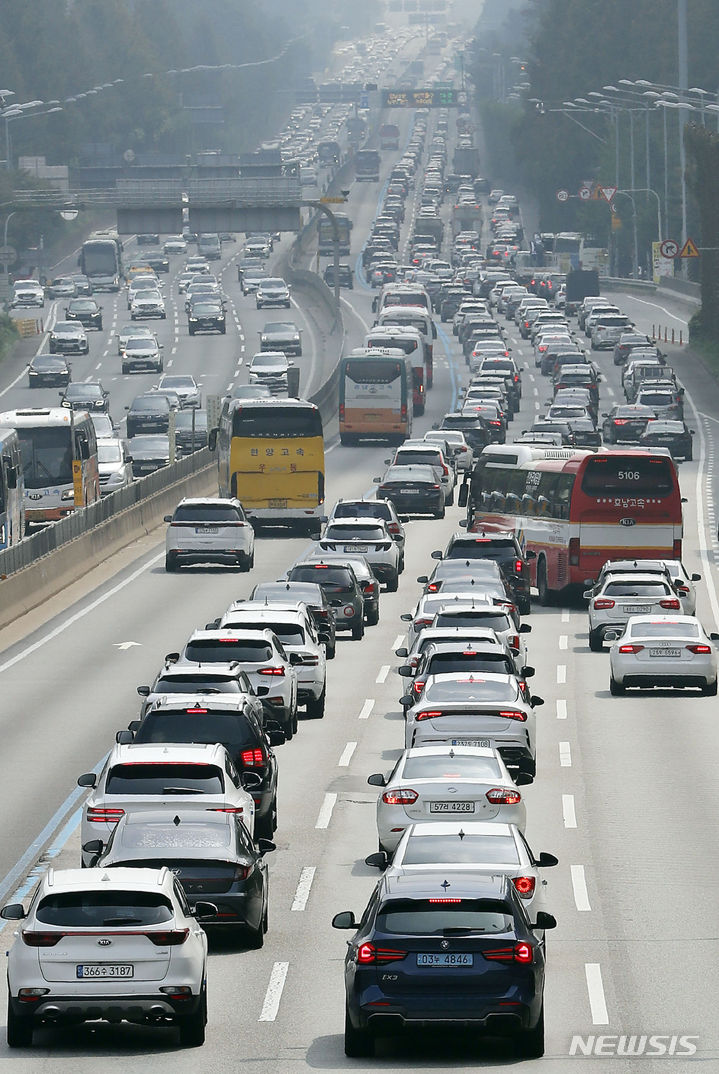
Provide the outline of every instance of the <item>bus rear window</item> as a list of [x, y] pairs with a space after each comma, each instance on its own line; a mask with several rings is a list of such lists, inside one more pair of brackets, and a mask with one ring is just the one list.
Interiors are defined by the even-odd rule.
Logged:
[[582, 480], [582, 493], [592, 497], [631, 496], [660, 497], [669, 495], [675, 487], [674, 469], [670, 459], [635, 456], [624, 456], [618, 455], [589, 459]]
[[269, 407], [253, 406], [238, 407], [233, 414], [232, 435], [236, 437], [265, 438], [300, 437], [322, 437], [322, 423], [319, 410], [315, 408], [274, 406]]
[[346, 375], [355, 383], [367, 384], [371, 383], [380, 384], [388, 384], [399, 378], [401, 371], [401, 362], [388, 362], [365, 358], [355, 360], [348, 361], [346, 368]]

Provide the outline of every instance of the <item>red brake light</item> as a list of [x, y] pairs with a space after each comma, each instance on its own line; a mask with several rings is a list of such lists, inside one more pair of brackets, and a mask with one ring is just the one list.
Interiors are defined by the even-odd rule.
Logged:
[[408, 952], [381, 947], [375, 947], [373, 943], [365, 942], [358, 947], [356, 956], [358, 964], [366, 965], [373, 964], [383, 964], [404, 959]]
[[595, 610], [605, 610], [610, 609], [615, 607], [615, 601], [610, 599], [603, 598], [599, 598], [594, 600], [593, 606]]
[[521, 793], [517, 790], [513, 790], [510, 788], [493, 788], [486, 792], [486, 798], [491, 804], [506, 805], [513, 805], [518, 804], [521, 800]]
[[418, 696], [421, 694], [425, 684], [424, 680], [415, 679], [412, 685], [412, 689]]
[[427, 585], [427, 592], [434, 593], [439, 591], [439, 584], [436, 582], [432, 582]]
[[497, 713], [501, 717], [516, 720], [520, 722], [526, 722], [527, 718], [526, 713], [520, 710], [502, 710]]
[[221, 637], [217, 640], [221, 643], [235, 643], [239, 641], [239, 639], [234, 637]]
[[415, 718], [417, 722], [421, 721], [434, 718], [441, 717], [444, 713], [440, 710], [432, 710], [418, 713]]
[[532, 896], [535, 890], [536, 880], [534, 877], [526, 876], [522, 876], [513, 878], [513, 883], [517, 891], [522, 897], [527, 898]]
[[519, 650], [520, 648], [520, 640], [518, 635], [515, 635], [508, 638], [508, 643], [511, 648]]
[[523, 561], [517, 558], [514, 565], [514, 571], [518, 574], [522, 572], [523, 568]]
[[205, 714], [209, 711], [205, 708], [187, 708], [186, 711], [187, 714]]
[[263, 675], [270, 676], [274, 676], [283, 677], [285, 674], [285, 669], [283, 665], [278, 667], [269, 667], [258, 669], [258, 673]]
[[417, 792], [412, 789], [404, 788], [391, 791], [387, 791], [382, 795], [382, 799], [385, 804], [394, 805], [404, 805], [413, 804], [419, 796]]
[[87, 821], [91, 823], [105, 823], [114, 824], [118, 822], [125, 812], [123, 808], [89, 807], [87, 813]]
[[400, 528], [398, 523], [390, 522], [388, 525], [388, 529], [390, 533], [395, 534], [400, 534]]
[[614, 424], [617, 425], [621, 426], [625, 424], [626, 424], [629, 419], [623, 419], [615, 418], [614, 420]]
[[626, 654], [636, 654], [644, 650], [645, 647], [643, 645], [633, 644], [627, 644], [619, 647], [619, 652]]
[[510, 947], [494, 949], [481, 952], [485, 958], [492, 961], [513, 962], [528, 964], [533, 961], [533, 950], [531, 945], [526, 943], [517, 943]]
[[20, 931], [24, 943], [28, 946], [33, 947], [45, 947], [43, 948], [54, 947], [66, 934], [62, 932], [53, 933], [31, 932]]
[[702, 644], [692, 645], [686, 646], [687, 650], [695, 654], [709, 654], [713, 651], [710, 646]]
[[680, 602], [678, 598], [668, 598], [660, 601], [660, 607], [669, 610], [679, 610], [681, 606]]
[[148, 939], [156, 946], [178, 946], [184, 943], [187, 939], [189, 935], [189, 929], [184, 929], [180, 930], [175, 930], [156, 932], [149, 932], [145, 933]]
[[261, 748], [255, 748], [241, 751], [241, 760], [244, 767], [263, 767], [265, 762], [263, 752]]

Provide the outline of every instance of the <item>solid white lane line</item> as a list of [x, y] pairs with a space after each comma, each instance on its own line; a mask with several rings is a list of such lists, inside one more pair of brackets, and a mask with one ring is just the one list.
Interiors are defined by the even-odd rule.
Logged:
[[557, 699], [556, 704], [556, 715], [557, 719], [567, 719], [567, 701], [564, 699]]
[[229, 392], [233, 388], [234, 384], [234, 381], [231, 381], [228, 385], [226, 390]]
[[305, 910], [309, 896], [311, 887], [316, 871], [316, 867], [304, 867], [301, 871], [299, 880], [291, 907], [291, 911], [295, 911], [300, 912]]
[[260, 1015], [258, 1021], [274, 1021], [277, 1016], [284, 986], [289, 966], [289, 962], [275, 962], [273, 968]]
[[380, 669], [377, 676], [375, 681], [379, 684], [383, 684], [386, 680], [390, 669], [390, 665], [383, 665]]
[[171, 354], [173, 355], [175, 354], [177, 350], [177, 346], [173, 346], [171, 349]]
[[315, 829], [326, 829], [330, 822], [333, 810], [337, 800], [338, 794], [329, 792], [325, 794], [323, 802], [318, 815], [317, 821], [315, 825]]
[[568, 623], [570, 620], [570, 613], [569, 609], [563, 609], [561, 613], [561, 623]]
[[576, 909], [581, 912], [587, 912], [591, 911], [586, 881], [585, 870], [583, 865], [571, 865], [570, 870]]
[[609, 1019], [604, 992], [600, 963], [588, 963], [584, 967], [593, 1025], [609, 1025]]
[[357, 741], [349, 741], [342, 753], [338, 762], [338, 766], [343, 767], [348, 767], [357, 745]]
[[405, 642], [406, 634], [398, 634], [392, 646], [393, 650], [403, 646]]
[[559, 664], [561, 665], [557, 665], [557, 674], [556, 678], [557, 684], [566, 684], [566, 676], [567, 670], [566, 665]]
[[559, 640], [559, 650], [568, 650], [568, 635], [560, 635]]
[[364, 703], [362, 708], [359, 714], [359, 719], [368, 719], [374, 707], [375, 703], [375, 699], [367, 699]]
[[608, 385], [606, 388], [607, 393], [610, 397], [614, 398], [615, 397], [615, 393], [612, 387]]
[[569, 742], [565, 741], [559, 741], [559, 751], [560, 767], [572, 767], [571, 747]]
[[565, 828], [577, 828], [575, 805], [574, 795], [567, 794], [562, 796], [562, 807], [564, 824]]

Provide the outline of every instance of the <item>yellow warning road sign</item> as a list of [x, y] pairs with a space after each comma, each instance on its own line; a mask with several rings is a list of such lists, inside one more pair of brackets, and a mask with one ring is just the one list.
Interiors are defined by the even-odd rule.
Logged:
[[688, 238], [677, 255], [681, 258], [697, 258], [701, 256], [698, 248], [692, 238]]

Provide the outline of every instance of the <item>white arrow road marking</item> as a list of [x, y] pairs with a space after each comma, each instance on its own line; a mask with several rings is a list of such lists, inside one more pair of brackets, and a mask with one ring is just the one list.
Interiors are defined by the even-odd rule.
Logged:
[[134, 641], [127, 641], [120, 643], [113, 643], [115, 647], [121, 650], [127, 650], [133, 647], [138, 647], [142, 644]]

